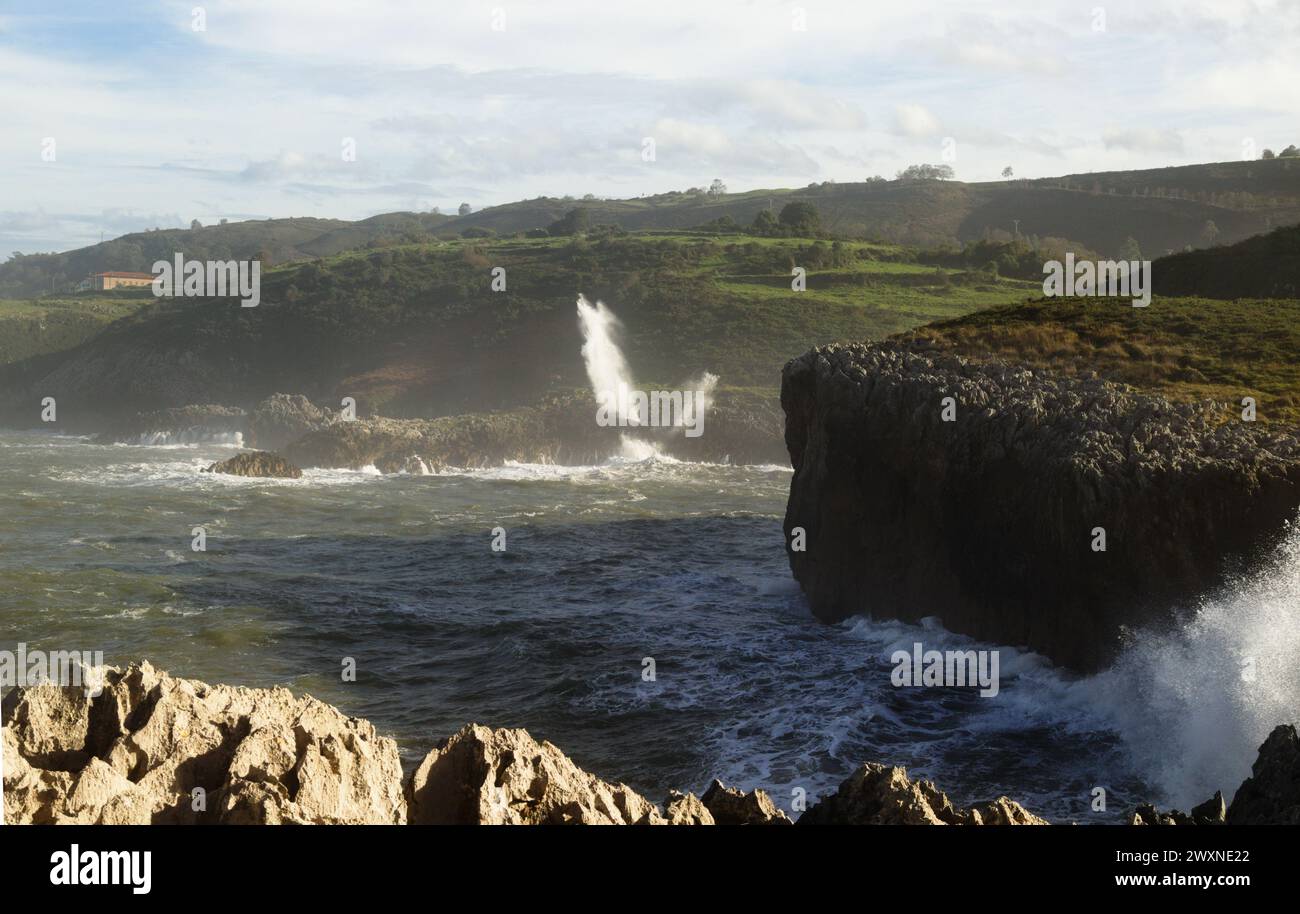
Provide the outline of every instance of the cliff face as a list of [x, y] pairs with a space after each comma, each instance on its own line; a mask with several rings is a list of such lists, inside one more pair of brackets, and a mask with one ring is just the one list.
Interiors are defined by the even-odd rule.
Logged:
[[[951, 630], [999, 643], [1027, 646], [1067, 666], [1089, 671], [1104, 666], [1120, 645], [1124, 631], [1168, 620], [1241, 569], [1267, 556], [1300, 504], [1300, 440], [1240, 421], [1238, 409], [1207, 404], [1176, 404], [1099, 380], [1078, 380], [929, 351], [924, 342], [824, 346], [786, 364], [782, 389], [786, 442], [795, 471], [785, 521], [790, 565], [818, 617], [833, 622], [857, 613], [914, 621], [936, 615]], [[806, 530], [806, 551], [792, 550], [792, 530]], [[1097, 551], [1095, 527], [1105, 530], [1105, 551]], [[944, 399], [952, 397], [952, 421], [944, 421]]]

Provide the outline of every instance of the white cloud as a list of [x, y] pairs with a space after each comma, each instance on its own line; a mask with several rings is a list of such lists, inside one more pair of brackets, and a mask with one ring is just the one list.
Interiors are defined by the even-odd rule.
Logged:
[[[914, 162], [937, 161], [941, 137], [958, 139], [957, 174], [963, 180], [995, 179], [1006, 164], [1029, 176], [1236, 158], [1244, 136], [1276, 149], [1300, 140], [1300, 4], [1290, 0], [1160, 0], [1109, 9], [1106, 32], [1092, 31], [1091, 5], [1064, 0], [886, 4], [825, 0], [807, 4], [807, 32], [794, 31], [787, 0], [660, 0], [652, 5], [563, 0], [540, 2], [369, 0], [206, 1], [207, 32], [190, 30], [192, 0], [124, 0], [126, 16], [79, 1], [49, 12], [31, 0], [13, 0], [35, 12], [6, 12], [0, 27], [0, 95], [6, 102], [0, 200], [22, 213], [173, 212], [205, 220], [233, 214], [363, 216], [413, 205], [486, 205], [545, 194], [632, 196], [726, 180], [733, 191], [891, 173]], [[58, 163], [40, 161], [40, 140], [58, 138]], [[657, 162], [640, 160], [641, 137], [659, 141]], [[357, 139], [357, 162], [339, 160], [342, 137]], [[106, 219], [90, 214], [91, 223], [64, 222], [80, 237]], [[506, 9], [505, 31], [490, 28], [496, 6]], [[155, 59], [185, 60], [160, 73]], [[115, 29], [132, 44], [115, 47]]]
[[897, 132], [904, 136], [915, 138], [925, 138], [938, 136], [943, 132], [943, 127], [939, 119], [923, 106], [918, 104], [902, 104], [895, 107], [895, 128]]
[[1132, 152], [1182, 154], [1185, 150], [1185, 143], [1181, 134], [1175, 130], [1165, 130], [1153, 128], [1119, 128], [1111, 127], [1103, 131], [1102, 138], [1103, 144], [1109, 149], [1118, 149]]

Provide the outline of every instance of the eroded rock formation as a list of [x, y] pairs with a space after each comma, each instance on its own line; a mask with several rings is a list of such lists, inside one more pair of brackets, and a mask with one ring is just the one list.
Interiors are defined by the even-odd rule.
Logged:
[[777, 808], [767, 792], [756, 789], [748, 793], [732, 788], [728, 788], [720, 780], [714, 780], [701, 799], [702, 804], [712, 816], [716, 824], [725, 825], [784, 825], [793, 824], [784, 812]]
[[582, 770], [549, 741], [536, 742], [524, 729], [493, 729], [470, 724], [432, 751], [417, 768], [406, 789], [411, 824], [496, 824], [519, 825], [560, 824], [596, 824], [600, 825], [667, 824], [656, 806], [625, 785], [608, 783]]
[[334, 415], [315, 405], [305, 396], [276, 393], [264, 400], [248, 415], [245, 434], [245, 442], [248, 446], [273, 451], [281, 449], [309, 432], [326, 427], [337, 419]]
[[268, 452], [255, 451], [242, 453], [226, 460], [211, 464], [203, 472], [218, 473], [251, 477], [290, 478], [296, 479], [302, 477], [302, 470], [279, 455]]
[[799, 824], [830, 825], [1048, 825], [1047, 821], [1031, 813], [1019, 804], [1005, 797], [963, 808], [956, 807], [931, 781], [909, 779], [905, 768], [866, 763], [843, 782], [836, 793], [813, 806], [799, 819]]
[[394, 740], [377, 735], [372, 725], [310, 697], [296, 697], [286, 689], [248, 689], [175, 678], [144, 663], [124, 670], [107, 670], [102, 693], [92, 699], [81, 689], [45, 685], [11, 690], [3, 704], [6, 815], [10, 822], [43, 824], [197, 824], [400, 824], [405, 821], [400, 762]]
[[1252, 775], [1238, 788], [1226, 817], [1226, 822], [1233, 825], [1300, 824], [1300, 738], [1294, 725], [1285, 725], [1275, 728], [1260, 748], [1258, 757], [1252, 768]]
[[[1239, 421], [1238, 413], [1212, 404], [1178, 404], [1100, 380], [1075, 379], [923, 350], [924, 341], [826, 346], [789, 362], [782, 375], [787, 445], [795, 471], [785, 520], [790, 566], [819, 618], [833, 622], [858, 613], [914, 621], [937, 615], [947, 629], [1001, 644], [1024, 645], [1072, 668], [1097, 670], [1115, 654], [1124, 631], [1166, 622], [1237, 572], [1267, 558], [1300, 506], [1300, 440], [1291, 434]], [[792, 548], [794, 528], [805, 531], [805, 552]], [[1105, 551], [1095, 548], [1104, 530]]]
[[[394, 740], [378, 735], [372, 725], [308, 696], [296, 697], [287, 690], [234, 687], [176, 678], [145, 663], [104, 672], [102, 691], [92, 697], [83, 689], [43, 685], [11, 689], [0, 706], [6, 821], [10, 824], [494, 824], [789, 825], [791, 821], [762, 789], [746, 793], [715, 780], [701, 797], [672, 790], [661, 808], [625, 784], [608, 782], [580, 768], [558, 748], [519, 729], [495, 729], [471, 723], [433, 749], [405, 778]], [[868, 762], [799, 818], [798, 824], [1046, 825], [1046, 821], [1006, 797], [960, 809], [930, 781], [909, 779], [904, 769]], [[1296, 823], [1300, 800], [1300, 758], [1294, 726], [1279, 727], [1263, 746], [1252, 777], [1243, 783], [1225, 817], [1221, 794], [1184, 816], [1143, 807], [1134, 824]]]

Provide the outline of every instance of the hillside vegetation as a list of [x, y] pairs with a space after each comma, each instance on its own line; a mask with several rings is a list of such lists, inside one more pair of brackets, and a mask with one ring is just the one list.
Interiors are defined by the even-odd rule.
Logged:
[[1153, 266], [1153, 286], [1158, 293], [1169, 295], [1196, 295], [1224, 299], [1247, 297], [1281, 297], [1300, 298], [1300, 226], [1290, 226], [1228, 246], [1215, 247], [1202, 251], [1179, 253], [1159, 260]]
[[[360, 251], [273, 269], [264, 275], [261, 306], [245, 310], [233, 299], [152, 299], [93, 338], [62, 352], [12, 364], [0, 376], [12, 412], [28, 410], [33, 396], [57, 396], [85, 416], [198, 403], [248, 404], [276, 391], [300, 392], [326, 403], [353, 395], [364, 412], [427, 417], [529, 404], [546, 394], [587, 388], [575, 307], [578, 293], [603, 300], [623, 322], [623, 345], [638, 383], [678, 386], [708, 370], [720, 376], [723, 387], [775, 398], [784, 361], [813, 346], [845, 338], [876, 337], [1035, 294], [1036, 284], [913, 262], [914, 253], [897, 246], [791, 238], [664, 236], [457, 241]], [[796, 264], [807, 270], [807, 291], [793, 292], [791, 270]], [[506, 291], [491, 291], [494, 267], [505, 269]]]
[[148, 292], [133, 291], [102, 293], [66, 298], [49, 298], [22, 301], [0, 300], [0, 366], [70, 349], [96, 335], [114, 321], [130, 314], [154, 300]]
[[695, 189], [624, 200], [543, 197], [496, 206], [454, 217], [430, 213], [393, 213], [355, 222], [308, 218], [278, 219], [138, 233], [63, 254], [27, 254], [0, 265], [0, 297], [17, 298], [68, 291], [87, 274], [107, 270], [149, 270], [153, 262], [181, 252], [194, 259], [262, 258], [264, 266], [334, 255], [347, 250], [389, 247], [469, 234], [505, 236], [545, 230], [581, 207], [590, 226], [616, 225], [625, 230], [680, 232], [720, 222], [748, 228], [763, 212], [777, 213], [790, 203], [811, 203], [820, 211], [822, 227], [830, 236], [931, 248], [957, 248], [971, 241], [1021, 236], [1065, 238], [1112, 257], [1133, 238], [1148, 258], [1216, 243], [1229, 244], [1276, 227], [1300, 222], [1300, 157], [971, 184], [944, 180], [882, 180], [815, 184], [796, 189], [763, 189], [731, 194]]

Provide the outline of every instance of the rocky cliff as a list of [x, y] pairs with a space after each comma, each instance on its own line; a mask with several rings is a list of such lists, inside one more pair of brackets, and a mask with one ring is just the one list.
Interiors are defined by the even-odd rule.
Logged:
[[[786, 364], [782, 388], [786, 442], [794, 470], [785, 522], [790, 565], [818, 617], [831, 622], [859, 613], [913, 621], [937, 615], [948, 629], [993, 642], [1026, 646], [1068, 666], [1090, 671], [1107, 664], [1127, 631], [1168, 622], [1228, 578], [1268, 556], [1300, 507], [1300, 443], [1294, 435], [1240, 421], [1239, 407], [1176, 403], [1100, 380], [1059, 377], [994, 361], [976, 362], [931, 350], [922, 340], [822, 347]], [[803, 552], [798, 549], [795, 527], [804, 529]]]

